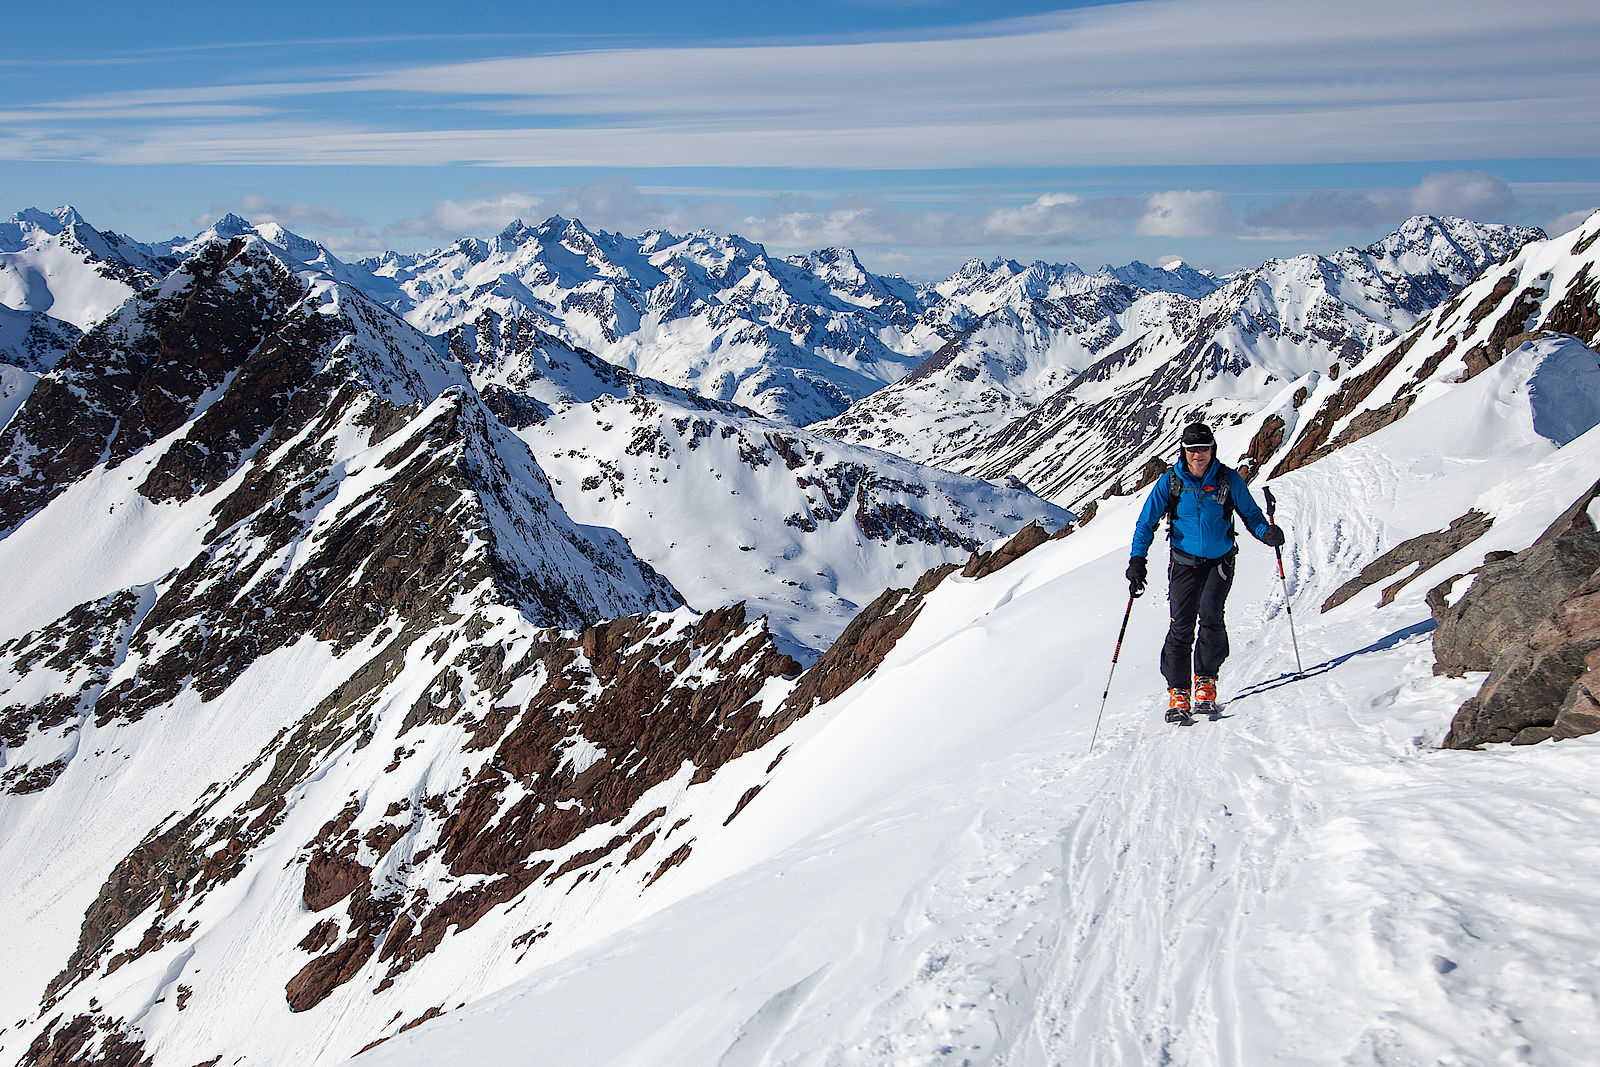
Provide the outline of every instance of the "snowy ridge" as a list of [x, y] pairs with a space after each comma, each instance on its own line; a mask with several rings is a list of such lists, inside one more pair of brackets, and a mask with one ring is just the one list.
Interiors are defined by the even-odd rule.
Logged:
[[83, 331], [98, 321], [134, 293], [164, 276], [177, 263], [162, 259], [155, 250], [113, 234], [103, 234], [91, 226], [73, 209], [65, 206], [50, 214], [33, 208], [18, 213], [0, 225], [0, 305], [19, 311], [46, 313]]
[[[1523, 547], [1591, 481], [1600, 461], [1600, 429], [1559, 446], [1536, 433], [1526, 385], [1542, 363], [1533, 353], [1506, 360], [1392, 425], [1276, 482], [1291, 540], [1286, 559], [1308, 677], [1294, 679], [1282, 593], [1268, 551], [1246, 546], [1230, 610], [1235, 652], [1224, 673], [1224, 717], [1181, 730], [1157, 722], [1160, 604], [1138, 603], [1096, 752], [1087, 752], [1125, 589], [1122, 568], [1137, 500], [1109, 500], [1094, 523], [981, 580], [946, 579], [875, 674], [794, 726], [780, 771], [727, 830], [662, 880], [675, 902], [615, 936], [371, 1053], [375, 1064], [464, 1064], [488, 1056], [537, 1063], [876, 1062], [1068, 1063], [1491, 1062], [1509, 1047], [1530, 1064], [1580, 1063], [1597, 1040], [1592, 887], [1600, 857], [1577, 844], [1600, 810], [1596, 738], [1479, 754], [1438, 750], [1451, 713], [1475, 682], [1433, 677], [1424, 590], [1497, 550]], [[1496, 517], [1487, 535], [1424, 573], [1382, 608], [1371, 594], [1323, 616], [1316, 609], [1339, 580], [1381, 549], [1475, 506]], [[1556, 849], [1526, 829], [1531, 818], [1572, 846]]]
[[[1473, 378], [1523, 346], [1541, 345], [1541, 351], [1576, 346], [1571, 355], [1578, 373], [1587, 359], [1582, 353], [1600, 343], [1600, 248], [1600, 214], [1565, 236], [1525, 246], [1516, 256], [1488, 271], [1399, 339], [1376, 350], [1342, 379], [1311, 376], [1299, 383], [1296, 391], [1260, 413], [1261, 422], [1249, 449], [1256, 466], [1282, 473], [1393, 422], [1426, 396], [1445, 385]], [[1561, 421], [1560, 400], [1548, 392], [1538, 407], [1542, 417]], [[1579, 388], [1571, 400], [1581, 409], [1585, 402], [1581, 375], [1566, 384]], [[1559, 434], [1570, 440], [1582, 418]]]

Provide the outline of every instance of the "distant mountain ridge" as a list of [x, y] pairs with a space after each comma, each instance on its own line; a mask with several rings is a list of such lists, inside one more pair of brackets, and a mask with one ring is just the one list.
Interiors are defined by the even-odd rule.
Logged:
[[1005, 290], [1006, 295], [919, 369], [817, 428], [823, 432], [989, 479], [1014, 476], [1050, 499], [1080, 508], [1136, 473], [1150, 456], [1168, 450], [1182, 421], [1201, 416], [1226, 425], [1247, 416], [1287, 384], [1349, 367], [1455, 294], [1488, 266], [1545, 235], [1537, 229], [1479, 224], [1451, 218], [1417, 217], [1371, 247], [1275, 260], [1215, 282], [1192, 272], [1176, 276], [1183, 283], [1148, 292], [1129, 287], [1117, 271], [1077, 277], [1099, 301], [1088, 304], [1080, 293], [1049, 291], [1035, 281]]

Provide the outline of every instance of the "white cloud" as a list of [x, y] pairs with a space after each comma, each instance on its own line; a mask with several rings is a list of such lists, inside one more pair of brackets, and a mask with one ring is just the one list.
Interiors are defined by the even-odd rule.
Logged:
[[1454, 215], [1479, 221], [1506, 222], [1516, 210], [1516, 198], [1504, 178], [1477, 170], [1456, 170], [1429, 175], [1411, 192], [1410, 201], [1412, 209], [1419, 214]]
[[1545, 227], [1546, 232], [1553, 237], [1563, 235], [1582, 225], [1597, 213], [1600, 209], [1590, 208], [1565, 213], [1552, 221]]
[[451, 241], [465, 235], [499, 231], [520, 217], [529, 222], [538, 219], [547, 213], [541, 210], [545, 202], [542, 198], [521, 191], [509, 190], [494, 195], [472, 199], [443, 199], [434, 203], [426, 214], [403, 219], [384, 227], [382, 233], [384, 240], [400, 240], [419, 237]]
[[197, 226], [206, 226], [225, 213], [236, 213], [254, 223], [274, 222], [292, 230], [301, 227], [317, 229], [359, 229], [367, 225], [364, 220], [350, 215], [338, 207], [297, 202], [274, 201], [256, 194], [245, 194], [231, 204], [215, 208], [209, 213], [193, 220]]
[[1174, 190], [1154, 193], [1149, 196], [1147, 208], [1135, 227], [1137, 233], [1150, 236], [1181, 237], [1230, 236], [1238, 231], [1238, 221], [1232, 205], [1224, 194], [1215, 190]]
[[984, 234], [997, 239], [1019, 240], [1029, 243], [1053, 243], [1063, 241], [1090, 241], [1120, 232], [1126, 227], [1120, 220], [1135, 212], [1129, 209], [1130, 201], [1123, 199], [1088, 201], [1078, 195], [1062, 192], [1049, 192], [1022, 206], [998, 208], [989, 212], [983, 224]]
[[1481, 222], [1508, 222], [1522, 214], [1522, 206], [1509, 183], [1498, 175], [1476, 170], [1454, 170], [1429, 174], [1411, 189], [1323, 190], [1271, 203], [1250, 213], [1244, 221], [1244, 236], [1260, 239], [1317, 239], [1342, 230], [1368, 231], [1380, 227], [1394, 227], [1415, 214], [1453, 215]]

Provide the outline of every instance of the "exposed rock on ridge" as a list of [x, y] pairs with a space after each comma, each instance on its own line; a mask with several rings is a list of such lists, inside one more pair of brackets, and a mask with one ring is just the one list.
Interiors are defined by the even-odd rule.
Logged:
[[1526, 550], [1486, 563], [1466, 593], [1453, 607], [1434, 597], [1436, 672], [1458, 674], [1473, 670], [1491, 671], [1481, 690], [1458, 710], [1444, 743], [1446, 748], [1473, 748], [1488, 743], [1508, 741], [1524, 744], [1600, 731], [1600, 535], [1587, 513], [1600, 494], [1599, 481]]

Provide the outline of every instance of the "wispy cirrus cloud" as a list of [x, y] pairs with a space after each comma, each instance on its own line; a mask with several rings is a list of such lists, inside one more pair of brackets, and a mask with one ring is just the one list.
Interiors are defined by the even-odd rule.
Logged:
[[[110, 162], [309, 163], [416, 166], [451, 162], [502, 166], [894, 168], [1299, 162], [1356, 158], [1387, 160], [1589, 155], [1600, 139], [1591, 117], [1600, 101], [1600, 76], [1590, 45], [1600, 34], [1600, 8], [1568, 0], [1512, 8], [1485, 0], [1353, 0], [1340, 6], [1278, 0], [1141, 0], [980, 27], [938, 38], [834, 43], [621, 48], [483, 59], [323, 77], [109, 93], [5, 110], [0, 128], [48, 122], [93, 126], [93, 135], [70, 141], [85, 160]], [[231, 108], [223, 125], [172, 109]], [[0, 140], [0, 155], [26, 159], [27, 139]]]

